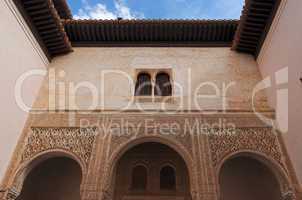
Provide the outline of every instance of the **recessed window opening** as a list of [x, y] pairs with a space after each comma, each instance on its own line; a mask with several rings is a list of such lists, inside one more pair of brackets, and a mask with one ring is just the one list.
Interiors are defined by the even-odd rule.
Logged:
[[151, 76], [147, 73], [141, 73], [137, 76], [137, 80], [135, 88], [135, 96], [151, 96], [152, 94], [152, 89]]
[[172, 88], [170, 80], [170, 78], [169, 74], [162, 72], [164, 73], [161, 73], [157, 74], [156, 79], [155, 88], [154, 93], [155, 91], [155, 96], [171, 96], [172, 94]]
[[176, 180], [175, 169], [173, 167], [169, 166], [166, 166], [162, 168], [160, 172], [160, 189], [163, 190], [175, 190], [176, 188]]
[[147, 169], [143, 165], [139, 165], [135, 167], [134, 167], [132, 171], [132, 189], [135, 190], [145, 190], [147, 186]]

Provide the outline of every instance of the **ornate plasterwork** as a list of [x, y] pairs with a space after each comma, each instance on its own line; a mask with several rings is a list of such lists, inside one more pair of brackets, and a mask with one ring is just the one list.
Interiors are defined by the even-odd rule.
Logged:
[[21, 160], [23, 162], [29, 160], [38, 154], [50, 150], [57, 149], [61, 149], [72, 153], [77, 156], [87, 165], [89, 161], [91, 156], [96, 134], [94, 128], [72, 128], [32, 128], [30, 133], [25, 143], [25, 145]]
[[236, 128], [234, 129], [212, 129], [206, 130], [208, 135], [211, 154], [212, 162], [214, 167], [217, 167], [222, 160], [228, 157], [228, 156], [237, 152], [248, 151], [257, 152], [265, 155], [279, 163], [281, 165], [283, 165], [281, 151], [278, 144], [277, 136], [273, 132], [272, 128]]
[[296, 196], [293, 191], [287, 191], [283, 194], [282, 199], [283, 200], [296, 200]]
[[18, 196], [19, 195], [17, 191], [13, 189], [10, 189], [7, 191], [6, 198], [4, 199], [9, 200], [15, 200]]
[[159, 137], [176, 142], [179, 144], [191, 154], [192, 154], [192, 142], [191, 135], [189, 134], [184, 134], [176, 132], [174, 133], [163, 133], [157, 132], [151, 129], [147, 130], [148, 129], [142, 129], [141, 131], [136, 134], [116, 134], [112, 133], [112, 138], [111, 142], [110, 155], [113, 154], [113, 150], [114, 151], [120, 147], [131, 141], [141, 138], [146, 137]]

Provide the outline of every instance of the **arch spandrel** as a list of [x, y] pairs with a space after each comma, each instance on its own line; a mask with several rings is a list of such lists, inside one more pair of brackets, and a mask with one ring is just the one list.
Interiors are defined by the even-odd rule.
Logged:
[[268, 127], [269, 128], [246, 128], [224, 129], [217, 129], [207, 130], [206, 133], [209, 138], [209, 143], [211, 154], [212, 163], [215, 168], [227, 157], [232, 154], [243, 151], [249, 151], [259, 153], [265, 155], [276, 162], [285, 169], [286, 169], [282, 156], [282, 152], [279, 145], [277, 136], [275, 134], [272, 128]]
[[23, 150], [21, 157], [21, 163], [25, 162], [31, 159], [37, 155], [46, 151], [57, 149], [61, 149], [70, 152], [78, 157], [88, 166], [91, 156], [93, 147], [96, 137], [95, 128], [79, 128], [75, 127], [61, 128], [47, 128], [33, 127], [28, 135], [24, 145]]

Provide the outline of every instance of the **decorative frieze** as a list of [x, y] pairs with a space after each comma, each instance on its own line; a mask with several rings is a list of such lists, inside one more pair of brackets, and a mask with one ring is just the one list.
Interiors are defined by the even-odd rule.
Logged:
[[281, 151], [279, 147], [277, 137], [273, 132], [272, 128], [235, 128], [233, 129], [212, 129], [206, 130], [208, 135], [211, 154], [212, 162], [214, 167], [218, 166], [221, 161], [225, 158], [232, 154], [237, 152], [248, 151], [256, 152], [264, 154], [273, 159], [281, 165], [283, 165]]
[[[120, 157], [124, 151], [141, 142], [156, 141], [171, 144], [181, 155], [186, 161], [190, 173], [191, 194], [193, 200], [205, 199], [212, 200], [217, 199], [216, 170], [224, 159], [238, 152], [249, 152], [260, 153], [273, 160], [286, 169], [282, 157], [282, 152], [279, 146], [278, 139], [272, 128], [260, 126], [256, 128], [254, 120], [249, 119], [251, 127], [243, 126], [228, 126], [230, 121], [235, 123], [236, 119], [230, 118], [221, 122], [227, 125], [222, 128], [215, 128], [216, 122], [220, 122], [216, 118], [178, 117], [147, 116], [149, 117], [128, 116], [126, 117], [106, 117], [97, 124], [97, 128], [61, 127], [54, 128], [48, 127], [33, 127], [27, 133], [26, 140], [22, 141], [20, 150], [21, 164], [26, 165], [26, 163], [44, 152], [62, 150], [75, 156], [85, 165], [87, 170], [86, 179], [82, 184], [82, 199], [93, 200], [97, 199], [108, 200], [112, 200], [114, 187], [114, 167]], [[6, 193], [7, 199], [15, 199], [13, 191], [11, 194]], [[290, 193], [283, 196], [286, 199], [291, 199]], [[289, 185], [286, 179], [282, 184]], [[89, 177], [97, 177], [93, 181]], [[248, 120], [240, 118], [241, 121]], [[283, 191], [287, 191], [285, 186]], [[205, 179], [207, 176], [212, 178]], [[201, 179], [208, 180], [203, 182]], [[149, 165], [147, 159], [145, 162]], [[96, 148], [99, 144], [100, 148]]]
[[94, 128], [37, 128], [33, 127], [25, 143], [25, 147], [22, 156], [22, 162], [29, 160], [36, 155], [45, 151], [56, 149], [61, 149], [72, 153], [80, 158], [84, 162], [88, 165], [92, 152], [92, 150], [96, 135]]

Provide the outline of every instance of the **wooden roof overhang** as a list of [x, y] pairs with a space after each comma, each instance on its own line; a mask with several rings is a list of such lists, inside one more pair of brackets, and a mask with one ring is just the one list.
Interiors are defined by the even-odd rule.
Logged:
[[[67, 35], [64, 29], [64, 27], [61, 21], [61, 18], [55, 6], [54, 2], [56, 2], [56, 6], [63, 5], [65, 0], [55, 0], [56, 1], [48, 0], [14, 0], [15, 4], [19, 9], [24, 18], [27, 22], [38, 41], [43, 50], [48, 58], [50, 59], [55, 56], [60, 54], [64, 54], [72, 51], [72, 47]], [[66, 10], [65, 12], [61, 11], [61, 16], [68, 16], [68, 11]], [[57, 3], [60, 1], [63, 3]]]
[[247, 0], [239, 21], [235, 20], [74, 20], [66, 0], [13, 0], [19, 9], [32, 31], [43, 50], [49, 59], [57, 55], [64, 54], [72, 51], [72, 46], [115, 46], [119, 47], [128, 46], [157, 47], [213, 47], [232, 46], [233, 50], [258, 56], [275, 15], [279, 6], [281, 0]]
[[236, 29], [237, 29], [238, 21], [234, 20], [64, 20], [65, 29], [70, 40], [73, 46], [131, 46], [154, 47], [167, 47], [171, 46], [175, 47], [200, 46], [212, 47], [231, 46]]
[[67, 0], [53, 0], [54, 7], [55, 7], [61, 19], [71, 19], [73, 18], [72, 13], [66, 1]]
[[248, 53], [258, 57], [259, 54], [265, 39], [270, 28], [273, 20], [280, 4], [280, 0], [246, 0], [246, 3], [243, 9], [238, 28], [235, 35], [233, 44], [232, 49], [239, 52]]

